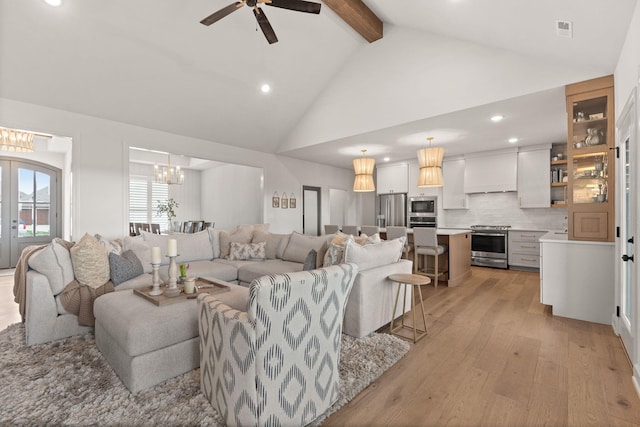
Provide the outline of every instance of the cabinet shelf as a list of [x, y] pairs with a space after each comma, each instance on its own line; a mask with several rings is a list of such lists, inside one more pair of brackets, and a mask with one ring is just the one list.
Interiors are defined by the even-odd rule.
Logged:
[[555, 183], [551, 183], [551, 187], [565, 187], [569, 184], [566, 182], [553, 182]]
[[551, 166], [556, 166], [567, 165], [568, 163], [566, 159], [562, 160], [551, 161]]

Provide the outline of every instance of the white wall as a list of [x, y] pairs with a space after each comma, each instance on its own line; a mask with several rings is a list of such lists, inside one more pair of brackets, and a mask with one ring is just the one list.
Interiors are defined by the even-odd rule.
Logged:
[[0, 98], [0, 125], [72, 138], [72, 165], [73, 181], [72, 204], [72, 238], [77, 238], [86, 232], [99, 233], [109, 238], [120, 237], [128, 232], [128, 150], [130, 146], [183, 154], [188, 156], [259, 167], [264, 169], [264, 222], [270, 223], [272, 232], [301, 231], [301, 203], [297, 209], [275, 210], [271, 209], [271, 196], [274, 191], [294, 192], [300, 200], [302, 185], [313, 185], [322, 187], [322, 218], [329, 218], [328, 187], [348, 189], [350, 193], [353, 177], [352, 170], [331, 167], [284, 157], [172, 134], [31, 104]]
[[615, 95], [615, 103], [616, 119], [621, 112], [633, 88], [640, 84], [640, 2], [636, 6], [622, 50], [614, 73]]
[[207, 221], [215, 222], [215, 228], [227, 230], [233, 230], [239, 224], [261, 223], [263, 218], [263, 191], [262, 187], [263, 177], [263, 172], [261, 168], [249, 167], [241, 165], [229, 164], [202, 171], [202, 190], [201, 194], [202, 218]]

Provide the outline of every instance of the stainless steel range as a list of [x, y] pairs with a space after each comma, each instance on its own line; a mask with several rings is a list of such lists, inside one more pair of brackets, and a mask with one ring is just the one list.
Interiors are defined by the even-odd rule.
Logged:
[[482, 266], [508, 269], [508, 230], [511, 226], [501, 225], [496, 226], [492, 225], [471, 225], [472, 232], [471, 235], [471, 264], [477, 266]]

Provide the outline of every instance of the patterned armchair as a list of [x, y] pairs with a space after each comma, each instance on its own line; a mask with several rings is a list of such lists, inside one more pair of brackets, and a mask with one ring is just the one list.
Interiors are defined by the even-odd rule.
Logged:
[[200, 345], [200, 374], [201, 390], [229, 426], [306, 425], [326, 411], [338, 399], [339, 383], [339, 362], [344, 308], [358, 270], [356, 264], [342, 264], [316, 270], [264, 276], [251, 282], [247, 313], [232, 309], [211, 295], [201, 294], [198, 298]]

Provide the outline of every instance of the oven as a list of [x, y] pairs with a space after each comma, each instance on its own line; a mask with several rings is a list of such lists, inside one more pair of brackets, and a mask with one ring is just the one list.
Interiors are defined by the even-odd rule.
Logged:
[[437, 228], [437, 197], [409, 197], [407, 205], [408, 206], [407, 213], [407, 225], [409, 228], [420, 227], [430, 227]]
[[428, 227], [437, 228], [437, 216], [409, 216], [408, 226], [409, 228], [420, 227]]
[[471, 264], [477, 266], [481, 266], [508, 269], [508, 232], [509, 226], [497, 226], [475, 225], [471, 227], [472, 231], [471, 236]]

